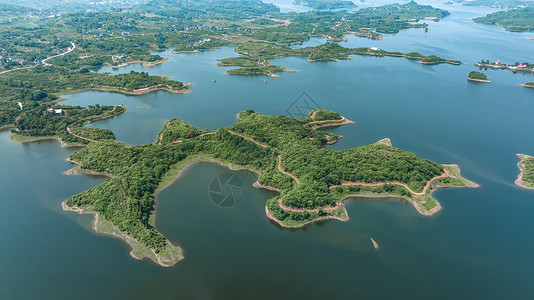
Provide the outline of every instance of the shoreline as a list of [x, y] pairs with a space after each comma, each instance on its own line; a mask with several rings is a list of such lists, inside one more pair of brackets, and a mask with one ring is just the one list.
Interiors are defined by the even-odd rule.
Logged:
[[110, 67], [114, 69], [118, 69], [124, 67], [134, 64], [141, 64], [141, 66], [146, 67], [152, 67], [166, 62], [170, 60], [170, 58], [167, 58], [165, 57], [160, 60], [159, 60], [152, 62], [148, 62], [140, 60], [129, 61], [118, 65], [110, 65]]
[[[184, 259], [183, 250], [179, 245], [173, 245], [166, 237], [165, 240], [170, 248], [168, 253], [171, 257], [171, 260], [162, 258], [161, 255], [150, 249], [128, 234], [120, 230], [116, 225], [111, 222], [107, 221], [107, 226], [101, 226], [99, 229], [98, 225], [105, 221], [99, 220], [99, 215], [96, 211], [88, 210], [74, 206], [72, 207], [67, 205], [66, 200], [61, 203], [63, 211], [73, 212], [79, 214], [90, 214], [94, 216], [92, 228], [95, 233], [115, 237], [129, 245], [130, 249], [130, 256], [138, 260], [142, 260], [146, 257], [155, 263], [163, 267], [171, 267], [175, 265], [180, 261]], [[115, 176], [104, 172], [98, 172], [82, 169], [78, 166], [64, 172], [65, 175], [74, 175], [81, 174], [91, 176], [103, 176], [109, 179]], [[80, 164], [71, 158], [67, 158], [66, 161], [78, 165]], [[174, 257], [173, 252], [178, 256]], [[156, 231], [158, 230], [154, 227]]]
[[[75, 206], [73, 207], [67, 205], [66, 200], [61, 203], [63, 211], [76, 213], [77, 214], [89, 214], [93, 216], [93, 222], [91, 228], [94, 233], [116, 238], [126, 243], [130, 248], [129, 255], [138, 261], [147, 258], [156, 264], [162, 267], [171, 267], [175, 265], [179, 262], [184, 259], [182, 247], [175, 245], [173, 245], [167, 238], [166, 241], [171, 250], [169, 253], [172, 259], [166, 259], [140, 243], [133, 237], [119, 230], [115, 225], [108, 221], [100, 220], [98, 212], [83, 209]], [[176, 258], [171, 252], [176, 252]], [[103, 225], [102, 223], [108, 223]]]
[[525, 189], [534, 190], [534, 187], [528, 186], [526, 186], [522, 179], [524, 174], [525, 168], [523, 160], [533, 157], [528, 155], [517, 153], [519, 154], [515, 154], [520, 158], [520, 160], [517, 164], [518, 168], [519, 168], [520, 172], [517, 177], [517, 178], [514, 183], [518, 186]]
[[70, 169], [62, 173], [65, 175], [78, 175], [99, 176], [106, 177], [110, 179], [114, 177], [114, 175], [109, 173], [103, 172], [98, 172], [81, 168], [80, 166], [79, 168], [79, 162], [75, 161], [69, 157], [65, 159], [69, 163], [77, 165], [76, 166], [76, 167]]
[[83, 147], [87, 146], [85, 144], [75, 143], [68, 143], [63, 141], [57, 136], [53, 136], [37, 137], [20, 135], [15, 133], [11, 133], [10, 132], [9, 137], [13, 142], [22, 144], [35, 142], [46, 141], [56, 141], [61, 144], [59, 145], [63, 148], [74, 148]]
[[294, 225], [289, 225], [285, 224], [281, 221], [273, 216], [266, 205], [265, 208], [265, 213], [268, 218], [269, 219], [273, 221], [281, 227], [284, 228], [291, 229], [295, 229], [302, 228], [310, 224], [321, 221], [336, 220], [343, 221], [341, 222], [346, 222], [350, 221], [350, 217], [349, 217], [345, 207], [343, 206], [344, 211], [346, 216], [347, 216], [347, 220], [336, 216], [325, 216], [317, 218], [313, 220], [307, 221], [307, 222]]
[[476, 79], [468, 78], [468, 81], [479, 82], [484, 83], [488, 83], [492, 82], [490, 80]]
[[529, 88], [534, 88], [534, 85], [520, 84], [518, 85], [524, 87]]
[[73, 90], [65, 90], [56, 94], [58, 95], [58, 99], [53, 102], [57, 103], [68, 100], [70, 99], [63, 97], [69, 95], [92, 91], [110, 93], [116, 93], [128, 96], [139, 96], [148, 94], [152, 92], [163, 91], [169, 92], [175, 94], [188, 94], [192, 92], [188, 89], [195, 85], [191, 84], [183, 85], [187, 87], [183, 90], [170, 90], [163, 88], [152, 89], [144, 92], [138, 93], [131, 91], [122, 90], [118, 88], [108, 87], [89, 87], [81, 89]]
[[[356, 123], [342, 116], [342, 119], [340, 120], [332, 120], [318, 121], [314, 121], [317, 122], [329, 122], [333, 121], [338, 122], [340, 123], [334, 123], [322, 124], [314, 126], [312, 125], [312, 129], [315, 130], [325, 128], [335, 127], [352, 124]], [[310, 123], [305, 124], [303, 125], [307, 125], [313, 122], [308, 122]]]
[[5, 125], [1, 127], [0, 128], [0, 132], [3, 131], [8, 130], [12, 128], [14, 128], [14, 124], [9, 124]]

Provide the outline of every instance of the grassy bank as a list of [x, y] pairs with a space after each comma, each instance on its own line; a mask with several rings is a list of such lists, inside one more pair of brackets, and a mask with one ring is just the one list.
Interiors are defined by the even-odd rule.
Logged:
[[94, 216], [94, 220], [92, 228], [96, 233], [110, 236], [118, 238], [127, 243], [131, 248], [130, 255], [136, 259], [140, 260], [147, 258], [157, 264], [164, 267], [170, 267], [174, 265], [184, 258], [182, 250], [179, 246], [173, 245], [170, 241], [166, 240], [168, 245], [157, 253], [154, 250], [147, 247], [129, 235], [123, 232], [115, 225], [99, 216], [99, 214], [86, 208], [74, 207], [70, 207], [63, 201], [62, 206], [63, 210], [74, 212], [80, 214], [91, 214]]

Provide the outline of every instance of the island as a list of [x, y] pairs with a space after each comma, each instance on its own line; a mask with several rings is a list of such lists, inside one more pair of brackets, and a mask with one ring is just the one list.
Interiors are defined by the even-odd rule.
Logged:
[[394, 198], [409, 201], [422, 215], [432, 215], [442, 207], [432, 196], [432, 191], [442, 187], [476, 187], [476, 184], [462, 177], [458, 166], [439, 164], [394, 147], [389, 139], [384, 139], [374, 144], [341, 151], [328, 149], [324, 146], [337, 142], [340, 136], [324, 131], [325, 129], [354, 123], [338, 113], [322, 109], [313, 111], [305, 118], [293, 118], [265, 115], [250, 110], [239, 112], [237, 124], [216, 130], [201, 130], [184, 121], [174, 119], [167, 122], [156, 138], [153, 144], [134, 146], [108, 139], [90, 141], [86, 147], [70, 156], [69, 161], [78, 165], [69, 174], [77, 173], [100, 174], [110, 178], [100, 185], [69, 198], [63, 204], [64, 210], [95, 215], [94, 227], [97, 232], [113, 235], [129, 243], [132, 248], [132, 256], [139, 259], [147, 257], [162, 266], [172, 266], [184, 257], [181, 248], [164, 237], [155, 227], [155, 196], [180, 176], [182, 170], [192, 163], [203, 161], [210, 161], [234, 169], [246, 169], [258, 174], [258, 179], [254, 186], [279, 192], [277, 196], [268, 200], [265, 207], [266, 217], [283, 227], [298, 228], [319, 220], [350, 220], [344, 205], [345, 200], [356, 198]]
[[473, 22], [489, 24], [500, 26], [509, 31], [534, 31], [534, 6], [529, 7], [524, 7], [518, 8], [508, 11], [500, 11], [489, 14], [484, 17], [475, 18]]
[[516, 62], [512, 65], [508, 64], [504, 64], [502, 63], [498, 60], [495, 62], [490, 62], [489, 60], [483, 61], [485, 60], [481, 60], [474, 65], [480, 68], [490, 69], [488, 68], [495, 69], [499, 69], [510, 70], [513, 72], [530, 72], [534, 73], [534, 64], [527, 62], [519, 63], [521, 62]]
[[417, 52], [404, 53], [400, 52], [392, 52], [373, 47], [346, 48], [335, 42], [328, 42], [314, 47], [306, 47], [298, 49], [293, 49], [286, 46], [273, 45], [257, 43], [244, 43], [237, 47], [235, 51], [240, 55], [237, 57], [219, 59], [218, 66], [238, 66], [242, 68], [228, 70], [226, 73], [232, 75], [265, 75], [275, 77], [275, 72], [294, 72], [284, 67], [270, 64], [269, 59], [279, 58], [293, 56], [306, 56], [309, 62], [330, 61], [341, 62], [341, 60], [348, 60], [353, 59], [352, 55], [384, 57], [382, 56], [399, 57], [403, 57], [412, 60], [418, 60], [421, 64], [430, 65], [444, 64], [461, 65], [460, 61], [441, 58], [435, 55], [424, 55]]
[[519, 85], [525, 87], [530, 88], [534, 88], [534, 82], [528, 82], [524, 84], [521, 84]]
[[526, 189], [530, 189], [534, 190], [534, 157], [529, 155], [521, 154], [516, 154], [520, 159], [518, 166], [520, 173], [514, 184]]
[[489, 77], [483, 73], [476, 71], [471, 71], [468, 76], [468, 80], [471, 81], [487, 83], [490, 83]]

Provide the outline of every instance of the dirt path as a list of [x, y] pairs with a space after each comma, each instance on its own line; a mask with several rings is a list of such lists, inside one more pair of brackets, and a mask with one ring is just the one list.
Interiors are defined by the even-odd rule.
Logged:
[[260, 146], [265, 148], [269, 148], [269, 146], [265, 144], [263, 144], [254, 140], [253, 139], [242, 134], [237, 133], [230, 130], [227, 130], [227, 132], [231, 133], [231, 134], [239, 136], [256, 144]]
[[277, 166], [278, 170], [284, 174], [289, 176], [293, 178], [297, 184], [297, 185], [300, 184], [299, 179], [294, 175], [284, 170], [283, 169], [281, 165], [281, 154], [278, 154], [278, 162]]
[[413, 194], [417, 196], [421, 196], [425, 194], [429, 188], [433, 181], [434, 181], [441, 178], [449, 177], [453, 177], [455, 176], [448, 171], [450, 170], [444, 169], [444, 173], [438, 176], [436, 176], [432, 178], [428, 181], [427, 182], [422, 192], [416, 192], [410, 189], [406, 184], [399, 182], [395, 182], [373, 183], [351, 182], [347, 182], [340, 184], [342, 185], [334, 185], [329, 187], [329, 190], [330, 189], [341, 186], [356, 186], [354, 185], [363, 186], [373, 186], [371, 187], [381, 186], [387, 184], [399, 185], [404, 187]]
[[[95, 116], [90, 116], [79, 120], [73, 123], [74, 124], [78, 122], [86, 120], [92, 118], [96, 118], [107, 115], [112, 113], [116, 110], [116, 106], [115, 106], [112, 108], [114, 109], [109, 112], [105, 112], [99, 115]], [[68, 125], [66, 129], [68, 132], [70, 134], [78, 138], [92, 142], [96, 142], [96, 140], [95, 140], [80, 136], [81, 135], [74, 134], [70, 128], [71, 123], [70, 125]]]
[[[310, 125], [319, 124], [315, 126], [312, 126], [314, 130], [325, 127], [334, 127], [351, 124], [356, 123], [352, 121], [343, 117], [340, 119], [332, 120], [328, 120], [314, 121], [303, 124], [303, 126]], [[328, 123], [329, 122], [337, 122], [335, 123]], [[324, 124], [324, 123], [326, 123], [328, 124]]]
[[[215, 134], [217, 132], [208, 132], [210, 133], [205, 133], [197, 136], [185, 139], [177, 140], [173, 141], [168, 144], [163, 145], [166, 146], [170, 144], [174, 144], [179, 143], [185, 141], [187, 141], [204, 136], [209, 135]], [[160, 135], [159, 140], [161, 141], [162, 137]], [[159, 143], [161, 144], [161, 142]]]
[[[301, 184], [298, 178], [294, 175], [286, 171], [282, 168], [281, 161], [281, 153], [277, 150], [275, 151], [278, 153], [277, 162], [277, 169], [284, 174], [289, 176], [293, 178], [297, 184]], [[270, 148], [269, 146], [261, 143], [253, 139], [242, 134], [241, 134], [228, 130], [229, 133], [239, 136], [256, 144], [262, 147], [266, 148]]]
[[281, 198], [279, 198], [277, 202], [279, 207], [286, 211], [297, 212], [301, 213], [305, 211], [311, 213], [316, 212], [320, 209], [324, 210], [326, 212], [331, 212], [339, 208], [340, 206], [338, 202], [336, 202], [336, 205], [331, 207], [322, 207], [313, 209], [297, 208], [290, 207], [283, 204]]

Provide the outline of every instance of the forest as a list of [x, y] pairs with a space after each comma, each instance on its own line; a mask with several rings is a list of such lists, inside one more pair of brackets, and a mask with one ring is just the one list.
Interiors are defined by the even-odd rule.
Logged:
[[500, 11], [493, 13], [489, 14], [484, 17], [475, 18], [474, 21], [478, 23], [482, 23], [495, 25], [503, 27], [506, 31], [534, 31], [534, 5], [529, 7], [518, 8], [508, 11]]
[[468, 76], [469, 79], [480, 80], [489, 80], [488, 76], [483, 73], [476, 71], [471, 71]]
[[530, 156], [523, 158], [522, 162], [524, 166], [523, 177], [522, 179], [524, 183], [529, 186], [534, 187], [534, 157]]

